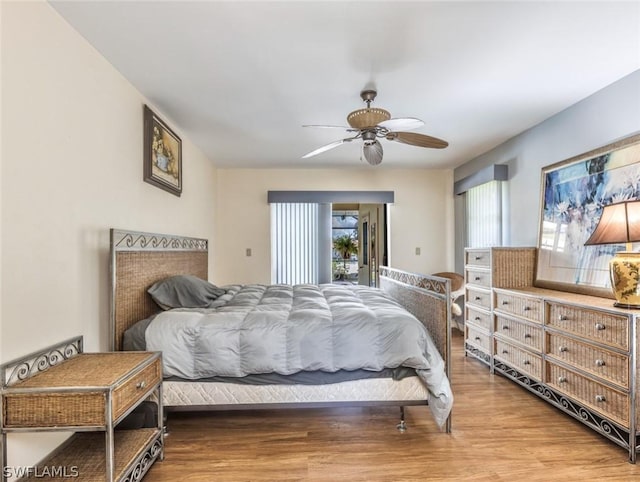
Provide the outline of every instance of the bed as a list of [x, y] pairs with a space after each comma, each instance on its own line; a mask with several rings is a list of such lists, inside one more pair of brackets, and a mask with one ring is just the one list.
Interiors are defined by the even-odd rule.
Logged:
[[[418, 329], [427, 332], [429, 366], [417, 364], [412, 376], [377, 376], [352, 379], [351, 374], [346, 379], [322, 380], [321, 384], [308, 377], [300, 382], [293, 373], [290, 380], [253, 383], [229, 383], [228, 379], [213, 376], [202, 379], [171, 376], [163, 380], [163, 405], [165, 411], [258, 409], [263, 408], [308, 408], [338, 406], [366, 406], [391, 405], [400, 407], [401, 418], [398, 429], [405, 430], [404, 407], [412, 405], [428, 405], [438, 425], [451, 432], [451, 407], [453, 400], [449, 384], [451, 361], [450, 338], [451, 326], [450, 279], [420, 275], [380, 266], [380, 288], [355, 287], [351, 289], [332, 285], [312, 285], [299, 287], [247, 285], [249, 292], [272, 290], [289, 296], [289, 291], [298, 291], [316, 297], [337, 297], [348, 304], [355, 300], [371, 311], [366, 305], [377, 305], [380, 298], [386, 298], [404, 312], [401, 317], [420, 321]], [[178, 310], [164, 312], [146, 291], [155, 283], [179, 275], [189, 275], [208, 281], [208, 241], [204, 239], [111, 229], [111, 350], [123, 350], [125, 335], [131, 333], [142, 320], [151, 320], [152, 324]], [[230, 305], [187, 315], [199, 317], [219, 316], [218, 310], [233, 310]], [[246, 287], [232, 285], [222, 288], [232, 294]], [[376, 317], [390, 310], [386, 305], [374, 313]], [[436, 388], [425, 383], [425, 379], [437, 380]], [[261, 291], [256, 298], [262, 299], [266, 296]], [[300, 374], [314, 376], [312, 372]], [[387, 333], [387, 338], [396, 336]]]

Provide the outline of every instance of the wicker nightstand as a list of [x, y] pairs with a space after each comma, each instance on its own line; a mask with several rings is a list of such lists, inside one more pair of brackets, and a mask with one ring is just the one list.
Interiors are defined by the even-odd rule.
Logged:
[[162, 371], [160, 354], [147, 352], [82, 353], [82, 337], [78, 337], [0, 366], [2, 386], [0, 426], [2, 450], [0, 454], [1, 480], [16, 474], [17, 469], [7, 464], [6, 436], [7, 432], [48, 431], [72, 431], [77, 432], [36, 467], [31, 468], [24, 478], [42, 479], [43, 474], [51, 477], [46, 480], [66, 480], [70, 477], [85, 481], [139, 481], [157, 458], [163, 459], [162, 411], [160, 403], [156, 427], [133, 430], [116, 430], [116, 426], [142, 402], [154, 394], [157, 400], [162, 400]]

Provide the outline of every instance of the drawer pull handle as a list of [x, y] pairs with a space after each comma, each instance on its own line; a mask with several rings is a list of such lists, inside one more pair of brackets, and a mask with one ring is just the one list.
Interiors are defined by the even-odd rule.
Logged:
[[606, 328], [605, 324], [597, 323], [595, 325], [596, 330], [601, 331], [605, 330]]
[[525, 311], [530, 311], [531, 309], [531, 307], [527, 306], [526, 306], [522, 309]]
[[482, 256], [475, 256], [475, 260], [481, 260], [482, 258]]
[[560, 352], [562, 353], [567, 352], [569, 351], [568, 347], [564, 346], [560, 346], [559, 349]]
[[524, 333], [524, 338], [527, 339], [532, 338], [532, 335], [528, 333], [526, 333], [525, 335]]
[[481, 321], [481, 318], [478, 316], [477, 316], [473, 319], [476, 321]]
[[508, 305], [508, 301], [504, 300], [502, 301], [502, 305]]
[[474, 298], [476, 301], [480, 301], [482, 298], [479, 296], [475, 296], [475, 298]]
[[481, 338], [478, 336], [476, 336], [475, 339], [477, 341], [481, 341]]
[[559, 384], [560, 383], [565, 383], [567, 382], [567, 378], [564, 376], [559, 376], [557, 380]]
[[562, 315], [562, 314], [558, 316], [558, 320], [560, 321], [564, 321], [568, 320], [568, 317], [566, 315]]
[[524, 360], [523, 364], [526, 365], [531, 365], [531, 362], [528, 360]]
[[480, 281], [481, 279], [481, 277], [480, 276], [476, 276], [474, 279], [476, 280], [474, 281]]
[[507, 325], [503, 325], [502, 328], [504, 330], [509, 330], [509, 326]]
[[597, 359], [596, 361], [595, 359], [595, 365], [598, 367], [604, 367], [606, 365], [605, 361], [601, 359]]
[[503, 354], [508, 354], [508, 350], [504, 349], [502, 351]]
[[603, 395], [596, 395], [595, 398], [595, 400], [597, 403], [601, 403], [606, 402], [606, 397]]
[[144, 389], [146, 386], [146, 382], [143, 380], [136, 384], [136, 388], [139, 389]]

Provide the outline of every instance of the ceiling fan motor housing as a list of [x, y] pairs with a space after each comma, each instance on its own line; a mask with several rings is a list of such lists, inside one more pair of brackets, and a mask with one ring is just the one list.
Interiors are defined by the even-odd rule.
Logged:
[[364, 108], [366, 109], [361, 109], [351, 112], [347, 117], [347, 121], [352, 128], [359, 129], [373, 128], [379, 123], [390, 119], [391, 117], [389, 112], [383, 109], [377, 108]]
[[376, 131], [372, 129], [373, 130], [366, 130], [362, 132], [362, 138], [366, 146], [373, 143], [376, 142]]

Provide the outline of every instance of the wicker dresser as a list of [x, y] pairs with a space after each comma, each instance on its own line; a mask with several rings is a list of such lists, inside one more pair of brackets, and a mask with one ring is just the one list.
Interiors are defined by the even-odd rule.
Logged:
[[476, 357], [493, 368], [494, 345], [493, 341], [494, 323], [492, 314], [493, 306], [493, 287], [519, 287], [532, 286], [536, 255], [536, 248], [530, 248], [493, 247], [494, 248], [466, 248], [465, 253], [465, 352]]
[[[614, 300], [534, 287], [530, 284], [508, 287], [508, 271], [518, 270], [530, 265], [531, 272], [521, 272], [521, 279], [533, 277], [535, 263], [531, 264], [531, 253], [521, 250], [522, 260], [514, 260], [513, 268], [496, 261], [496, 254], [506, 248], [492, 248], [487, 250], [467, 249], [468, 279], [472, 284], [478, 265], [468, 264], [478, 256], [489, 256], [493, 282], [490, 286], [491, 303], [490, 316], [490, 329], [483, 331], [489, 338], [490, 351], [487, 357], [469, 337], [465, 341], [466, 353], [471, 354], [490, 364], [492, 370], [509, 378], [628, 450], [630, 462], [635, 463], [640, 446], [640, 345], [638, 329], [640, 310], [630, 310], [613, 307]], [[466, 323], [477, 330], [476, 312], [473, 307], [466, 314]]]
[[[82, 353], [82, 338], [78, 337], [1, 366], [2, 380], [0, 429], [2, 433], [2, 482], [9, 476], [23, 476], [24, 480], [36, 479], [59, 480], [74, 478], [84, 481], [139, 481], [155, 460], [163, 457], [162, 411], [160, 406], [156, 427], [131, 430], [116, 430], [116, 426], [140, 404], [152, 395], [161, 400], [162, 367], [160, 353], [136, 352]], [[49, 431], [75, 431], [72, 436], [46, 459], [25, 473], [8, 464], [6, 445], [8, 432]]]

